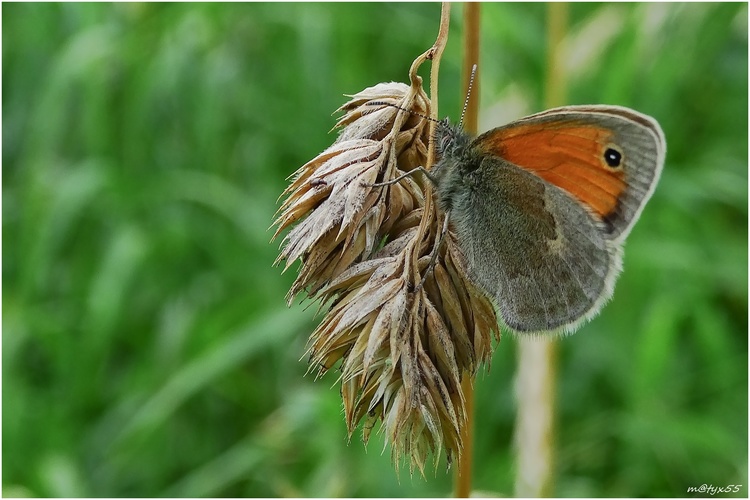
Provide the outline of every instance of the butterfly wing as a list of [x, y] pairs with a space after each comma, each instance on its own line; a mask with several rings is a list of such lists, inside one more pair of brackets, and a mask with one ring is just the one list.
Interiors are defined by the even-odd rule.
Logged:
[[539, 113], [487, 132], [476, 139], [473, 146], [484, 153], [498, 156], [534, 174], [565, 191], [586, 205], [605, 226], [610, 239], [621, 242], [626, 237], [653, 191], [660, 175], [664, 160], [666, 148], [663, 132], [655, 120], [630, 109], [616, 106], [568, 106]]
[[620, 248], [606, 238], [602, 226], [591, 213], [571, 196], [528, 171], [493, 156], [484, 156], [478, 168], [463, 178], [464, 186], [454, 198], [450, 218], [474, 280], [496, 300], [501, 316], [508, 327], [518, 332], [542, 332], [564, 329], [571, 331], [581, 322], [594, 315], [611, 295], [614, 281], [620, 268]]

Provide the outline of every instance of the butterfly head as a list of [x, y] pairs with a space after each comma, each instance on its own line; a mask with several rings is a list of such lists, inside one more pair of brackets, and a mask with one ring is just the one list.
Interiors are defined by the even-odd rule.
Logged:
[[441, 160], [448, 158], [460, 156], [467, 150], [471, 139], [463, 130], [460, 125], [452, 125], [447, 118], [438, 122], [435, 131], [435, 137], [436, 155]]

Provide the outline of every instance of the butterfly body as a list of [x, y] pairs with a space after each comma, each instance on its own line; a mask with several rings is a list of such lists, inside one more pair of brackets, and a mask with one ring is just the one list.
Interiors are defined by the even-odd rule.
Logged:
[[504, 323], [514, 331], [531, 333], [573, 331], [582, 323], [595, 315], [612, 295], [615, 281], [622, 267], [622, 244], [651, 194], [660, 174], [665, 152], [665, 142], [660, 128], [654, 120], [629, 109], [609, 106], [571, 106], [539, 113], [473, 138], [444, 121], [438, 126], [436, 140], [440, 160], [433, 171], [440, 203], [448, 216], [473, 279], [495, 300]]

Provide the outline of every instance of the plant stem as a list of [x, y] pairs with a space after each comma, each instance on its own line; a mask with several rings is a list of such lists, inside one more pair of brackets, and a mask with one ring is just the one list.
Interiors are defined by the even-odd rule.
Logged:
[[[420, 66], [427, 60], [432, 60], [430, 75], [430, 110], [431, 116], [434, 120], [430, 121], [429, 138], [434, 137], [438, 110], [438, 74], [442, 54], [447, 43], [450, 22], [450, 2], [443, 2], [441, 6], [441, 15], [439, 31], [433, 46], [414, 60], [409, 71], [410, 79], [413, 91], [421, 85], [422, 79], [417, 73]], [[430, 227], [434, 227], [433, 222], [433, 216], [439, 216], [433, 206], [433, 185], [428, 182], [425, 186], [425, 200], [424, 211], [425, 215], [420, 222], [417, 234], [410, 244], [412, 258], [411, 263], [411, 269], [418, 269], [419, 244]], [[429, 170], [435, 162], [435, 149], [434, 140], [429, 140], [428, 145], [427, 161], [425, 167]], [[439, 240], [436, 236], [435, 243]]]
[[[463, 447], [455, 475], [455, 488], [454, 495], [458, 498], [468, 498], [470, 494], [473, 464], [474, 404], [474, 374], [464, 373], [462, 379], [461, 386], [465, 401], [466, 415], [465, 425], [462, 431], [462, 439]], [[478, 64], [479, 54], [479, 3], [465, 3], [464, 8], [463, 37], [464, 41], [464, 59], [462, 96], [467, 96], [472, 72], [474, 65]], [[469, 100], [464, 118], [464, 129], [472, 134], [476, 134], [478, 126], [479, 93], [478, 70], [474, 79], [472, 93], [474, 97]]]
[[[519, 339], [519, 350], [516, 386], [518, 407], [516, 424], [517, 472], [515, 483], [515, 497], [535, 497], [550, 496], [553, 490], [554, 420], [556, 385], [556, 363], [557, 341], [553, 339], [524, 339]], [[567, 3], [549, 3], [548, 8], [548, 44], [547, 75], [545, 91], [545, 103], [548, 108], [562, 105], [565, 101], [565, 79], [562, 48], [562, 42], [565, 35], [567, 20]]]
[[463, 57], [464, 65], [462, 77], [462, 98], [466, 99], [469, 93], [469, 84], [473, 67], [476, 63], [477, 68], [474, 78], [473, 88], [470, 90], [473, 97], [469, 99], [467, 106], [463, 127], [465, 131], [471, 134], [476, 134], [478, 130], [479, 88], [480, 83], [479, 52], [480, 24], [480, 3], [471, 2], [464, 4], [464, 22], [463, 29], [464, 51]]
[[548, 4], [547, 34], [548, 38], [547, 63], [547, 73], [545, 91], [545, 107], [550, 108], [564, 105], [566, 101], [567, 88], [562, 44], [566, 31], [568, 12], [568, 4], [557, 2]]
[[[442, 54], [446, 46], [449, 29], [450, 17], [450, 2], [443, 2], [441, 5], [441, 15], [439, 32], [436, 40], [433, 46], [427, 53], [427, 58], [432, 60], [430, 79], [431, 117], [438, 120], [438, 88], [439, 70]], [[435, 148], [434, 141], [430, 140], [428, 147], [428, 166], [430, 167], [434, 164], [435, 156]], [[430, 123], [430, 137], [434, 137], [436, 124], [434, 121]]]
[[473, 462], [473, 441], [474, 409], [474, 398], [473, 375], [464, 373], [461, 383], [461, 388], [465, 399], [466, 419], [464, 428], [461, 430], [463, 447], [454, 477], [454, 496], [457, 498], [466, 498], [470, 497]]

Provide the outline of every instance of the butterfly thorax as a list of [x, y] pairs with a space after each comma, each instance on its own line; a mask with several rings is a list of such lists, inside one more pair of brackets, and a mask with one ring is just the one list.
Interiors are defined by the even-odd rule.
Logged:
[[471, 181], [470, 176], [479, 166], [481, 159], [471, 145], [473, 138], [459, 126], [453, 125], [446, 119], [438, 123], [435, 134], [436, 155], [438, 160], [432, 171], [437, 186], [441, 208], [445, 211], [450, 211], [454, 205], [455, 200], [458, 193], [465, 190], [464, 186]]

